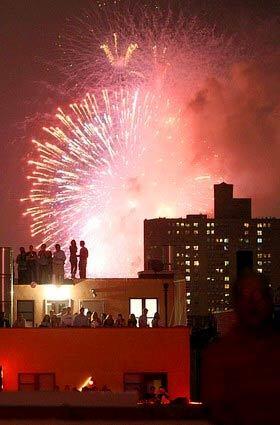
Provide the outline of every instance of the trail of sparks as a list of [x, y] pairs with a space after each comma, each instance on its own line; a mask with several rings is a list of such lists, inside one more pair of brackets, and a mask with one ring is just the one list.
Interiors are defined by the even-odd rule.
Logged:
[[[146, 169], [147, 164], [152, 164], [155, 169], [165, 164], [165, 159], [160, 156], [160, 145], [169, 144], [171, 149], [174, 133], [179, 129], [180, 111], [172, 106], [169, 100], [148, 92], [142, 92], [138, 89], [134, 91], [124, 90], [112, 92], [105, 90], [98, 94], [87, 94], [80, 104], [71, 104], [69, 114], [59, 107], [56, 116], [59, 125], [47, 128], [43, 127], [46, 141], [32, 140], [38, 157], [28, 162], [33, 171], [28, 177], [32, 185], [29, 198], [22, 200], [31, 203], [24, 214], [32, 218], [31, 234], [40, 238], [50, 246], [57, 242], [68, 241], [74, 237], [85, 238], [98, 259], [100, 268], [105, 256], [109, 255], [107, 242], [107, 252], [99, 253], [105, 248], [100, 246], [100, 239], [104, 238], [104, 225], [113, 228], [121, 226], [120, 222], [130, 215], [138, 211], [134, 219], [138, 226], [143, 224], [137, 218], [148, 215], [150, 203], [142, 205], [138, 198], [145, 185], [151, 198], [159, 182], [160, 172]], [[156, 202], [154, 208], [155, 213], [167, 195], [163, 195], [162, 202]], [[96, 263], [93, 268], [96, 272]]]

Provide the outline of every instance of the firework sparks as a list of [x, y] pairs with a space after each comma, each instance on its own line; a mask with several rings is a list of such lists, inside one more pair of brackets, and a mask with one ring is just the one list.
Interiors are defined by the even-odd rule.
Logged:
[[90, 250], [89, 273], [95, 276], [131, 276], [142, 267], [142, 228], [144, 219], [159, 216], [174, 216], [199, 210], [205, 212], [209, 204], [209, 189], [213, 183], [211, 166], [213, 153], [203, 149], [203, 161], [198, 159], [191, 138], [186, 110], [190, 94], [214, 66], [219, 66], [219, 61], [215, 59], [218, 54], [224, 59], [225, 55], [221, 54], [221, 41], [207, 31], [203, 32], [194, 21], [186, 23], [180, 16], [177, 20], [171, 13], [164, 15], [157, 10], [153, 15], [143, 13], [143, 18], [136, 20], [131, 14], [115, 15], [106, 20], [102, 14], [100, 28], [86, 24], [80, 26], [79, 33], [69, 39], [66, 48], [61, 42], [67, 70], [71, 58], [69, 80], [76, 91], [85, 89], [89, 92], [81, 103], [73, 103], [67, 112], [59, 108], [55, 118], [57, 125], [44, 127], [44, 137], [33, 141], [35, 154], [29, 162], [32, 172], [29, 177], [31, 185], [29, 197], [23, 201], [30, 203], [24, 213], [32, 219], [31, 234], [49, 244], [77, 239], [85, 239]]
[[113, 54], [108, 43], [105, 43], [100, 46], [101, 50], [103, 50], [108, 60], [111, 65], [118, 68], [122, 68], [127, 66], [134, 52], [138, 47], [137, 43], [130, 43], [127, 48], [124, 54], [125, 55], [120, 55], [119, 52], [118, 40], [118, 36], [115, 32], [113, 35], [114, 39], [114, 52]]
[[[181, 118], [181, 111], [167, 99], [138, 89], [133, 92], [122, 90], [111, 93], [105, 90], [98, 95], [88, 94], [80, 104], [71, 104], [68, 113], [59, 107], [56, 117], [58, 126], [44, 128], [45, 141], [32, 140], [38, 157], [28, 163], [33, 170], [29, 177], [31, 184], [30, 196], [25, 200], [31, 203], [24, 214], [32, 217], [31, 234], [52, 246], [57, 240], [68, 241], [74, 237], [86, 239], [93, 257], [93, 263], [90, 263], [90, 272], [99, 275], [106, 273], [117, 275], [122, 271], [128, 274], [135, 272], [136, 263], [140, 265], [140, 259], [135, 260], [135, 243], [141, 251], [141, 238], [130, 242], [126, 232], [141, 233], [142, 219], [152, 214], [165, 214], [175, 210], [170, 206], [170, 196], [178, 204], [178, 194], [176, 190], [176, 180], [169, 180], [168, 176], [163, 177], [166, 166], [175, 167], [180, 172], [177, 154], [172, 153], [172, 143], [179, 138], [184, 122]], [[123, 256], [123, 264], [119, 257], [113, 262], [116, 246], [123, 252], [132, 251]], [[170, 149], [169, 159], [166, 156], [166, 144]], [[110, 241], [114, 231], [114, 244]], [[174, 193], [168, 194], [167, 187]], [[181, 140], [182, 148], [185, 141]]]

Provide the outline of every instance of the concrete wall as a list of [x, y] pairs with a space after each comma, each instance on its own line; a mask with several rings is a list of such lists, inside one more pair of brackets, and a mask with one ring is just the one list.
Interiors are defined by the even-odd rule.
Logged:
[[[113, 314], [114, 318], [120, 312], [127, 319], [129, 315], [129, 298], [158, 298], [159, 312], [164, 323], [165, 312], [164, 293], [163, 284], [167, 281], [159, 279], [147, 279], [131, 278], [129, 279], [88, 279], [80, 282], [74, 285], [63, 285], [59, 286], [53, 285], [37, 285], [34, 289], [29, 285], [14, 285], [14, 318], [16, 318], [17, 312], [17, 300], [34, 300], [35, 307], [35, 324], [40, 324], [42, 318], [45, 313], [45, 300], [64, 300], [68, 299], [73, 301], [73, 312], [79, 312], [80, 301], [89, 300], [103, 304], [104, 312]], [[175, 313], [174, 308], [174, 285], [173, 281], [169, 281], [168, 298], [168, 323], [174, 324]], [[95, 289], [97, 297], [93, 298], [91, 289]]]
[[187, 328], [131, 329], [126, 328], [120, 329], [74, 329], [34, 329], [0, 329], [0, 365], [3, 369], [4, 390], [13, 391], [18, 390], [18, 373], [55, 373], [57, 385], [62, 389], [67, 385], [80, 387], [91, 375], [99, 387], [106, 384], [115, 392], [123, 392], [123, 383], [124, 373], [133, 372], [166, 372], [168, 379], [168, 389], [171, 397], [189, 397], [190, 392], [189, 383], [189, 336]]

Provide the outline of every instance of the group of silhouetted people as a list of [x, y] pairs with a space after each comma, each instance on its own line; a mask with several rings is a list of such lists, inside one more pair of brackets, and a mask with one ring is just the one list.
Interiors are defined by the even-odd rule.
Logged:
[[[26, 252], [24, 247], [20, 247], [20, 252], [17, 257], [16, 261], [18, 268], [18, 283], [21, 284], [31, 283], [33, 282], [43, 284], [50, 283], [54, 283], [58, 284], [63, 282], [65, 273], [65, 265], [66, 257], [65, 253], [61, 248], [60, 244], [55, 244], [55, 251], [53, 252], [47, 248], [46, 244], [43, 243], [37, 253], [32, 245], [29, 246], [29, 251]], [[79, 267], [79, 275], [80, 279], [85, 279], [86, 275], [88, 254], [88, 250], [85, 245], [85, 241], [80, 241], [80, 249], [78, 255], [78, 248], [75, 240], [72, 240], [69, 248], [70, 252], [71, 278], [76, 279], [77, 270]]]
[[[127, 321], [123, 318], [122, 314], [118, 314], [115, 319], [111, 314], [102, 313], [99, 318], [98, 313], [89, 311], [85, 314], [85, 310], [82, 306], [79, 313], [72, 314], [71, 306], [63, 309], [61, 313], [56, 315], [54, 311], [50, 311], [50, 314], [45, 315], [39, 327], [46, 328], [69, 327], [85, 328], [86, 327], [97, 328], [101, 327], [108, 328], [120, 328], [124, 327], [135, 328], [137, 327], [141, 328], [150, 327], [147, 316], [148, 310], [144, 309], [142, 314], [138, 320], [134, 314], [131, 313]], [[157, 311], [151, 321], [151, 327], [155, 328], [158, 327], [162, 327], [160, 320], [160, 316]]]

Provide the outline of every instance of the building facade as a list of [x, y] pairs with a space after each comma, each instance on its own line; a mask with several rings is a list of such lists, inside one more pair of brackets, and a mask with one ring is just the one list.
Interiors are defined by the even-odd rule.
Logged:
[[186, 306], [188, 315], [206, 315], [215, 311], [227, 311], [231, 306], [231, 290], [232, 284], [238, 273], [245, 267], [253, 268], [259, 272], [264, 273], [268, 276], [275, 294], [279, 292], [280, 272], [280, 219], [274, 218], [252, 218], [251, 211], [251, 199], [233, 198], [233, 185], [223, 183], [214, 186], [214, 219], [202, 214], [194, 215], [188, 215], [184, 218], [161, 218], [144, 221], [144, 262], [146, 271], [150, 268], [151, 261], [156, 259], [162, 261], [165, 269], [174, 271], [175, 275], [183, 275], [186, 283]]
[[16, 318], [18, 313], [22, 313], [29, 327], [34, 327], [39, 326], [44, 315], [49, 314], [51, 310], [56, 314], [60, 314], [63, 308], [70, 306], [74, 314], [82, 307], [92, 312], [112, 314], [115, 319], [120, 312], [126, 320], [131, 313], [135, 314], [136, 318], [140, 316], [144, 307], [148, 309], [148, 317], [150, 322], [155, 312], [159, 312], [163, 326], [169, 326], [181, 323], [183, 311], [182, 303], [178, 302], [182, 297], [179, 290], [182, 286], [174, 282], [173, 274], [171, 277], [163, 279], [143, 278], [126, 278], [88, 279], [79, 281], [74, 284], [68, 284], [56, 285], [52, 284], [40, 285], [13, 285], [13, 317]]
[[112, 392], [137, 391], [144, 393], [148, 391], [151, 384], [157, 388], [162, 384], [166, 387], [172, 398], [181, 397], [190, 397], [189, 370], [189, 336], [187, 328], [138, 329], [120, 328], [79, 329], [74, 328], [34, 329], [0, 329], [1, 346], [0, 355], [0, 365], [3, 377], [3, 391], [53, 391], [57, 388], [64, 390], [66, 386], [80, 390], [92, 379], [100, 390], [105, 384]]

